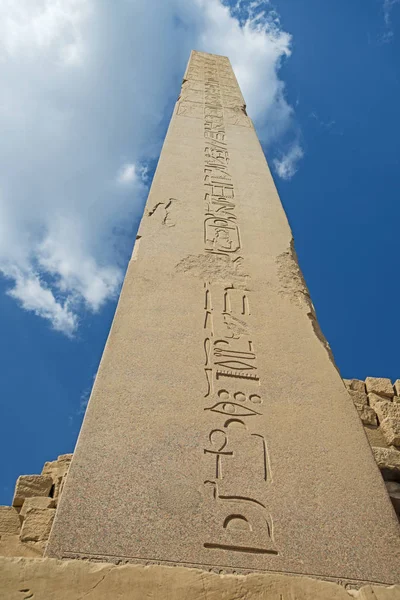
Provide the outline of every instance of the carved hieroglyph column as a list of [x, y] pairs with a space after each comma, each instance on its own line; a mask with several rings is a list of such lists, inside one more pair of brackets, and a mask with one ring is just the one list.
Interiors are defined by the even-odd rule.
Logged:
[[294, 253], [291, 232], [256, 134], [228, 58], [193, 51], [164, 144], [113, 323], [91, 397], [47, 550], [47, 555], [191, 566], [235, 571], [260, 570], [310, 575], [352, 583], [372, 581], [390, 584], [399, 580], [399, 526], [360, 422], [321, 332]]

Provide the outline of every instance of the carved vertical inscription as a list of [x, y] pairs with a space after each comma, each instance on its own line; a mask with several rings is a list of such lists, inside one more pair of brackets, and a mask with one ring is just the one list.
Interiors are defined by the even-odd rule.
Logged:
[[[251, 318], [251, 293], [247, 286], [247, 276], [221, 282], [204, 281], [204, 315], [203, 319], [204, 377], [203, 410], [210, 422], [202, 451], [206, 466], [207, 477], [204, 482], [205, 497], [213, 517], [207, 531], [204, 548], [259, 554], [278, 554], [273, 537], [273, 526], [267, 503], [268, 489], [272, 482], [267, 441], [261, 433], [264, 416], [257, 359], [252, 333]], [[231, 263], [234, 268], [243, 264], [243, 247], [237, 211], [238, 200], [229, 168], [229, 153], [225, 131], [223, 91], [221, 90], [220, 77], [229, 82], [231, 94], [241, 101], [241, 95], [228, 61], [218, 57], [196, 55], [194, 61], [196, 79], [204, 81], [204, 253], [219, 256], [220, 260]], [[246, 489], [241, 489], [242, 473], [249, 473]]]

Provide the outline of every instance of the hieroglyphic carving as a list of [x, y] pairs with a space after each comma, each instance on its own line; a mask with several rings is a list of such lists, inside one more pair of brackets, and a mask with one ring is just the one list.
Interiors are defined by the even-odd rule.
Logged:
[[255, 382], [259, 385], [260, 378], [258, 373], [257, 358], [250, 330], [250, 310], [249, 291], [244, 283], [241, 288], [232, 284], [227, 285], [223, 284], [206, 282], [204, 285], [205, 289], [204, 320], [205, 340], [207, 340], [207, 351], [208, 359], [205, 366], [211, 371], [215, 381], [225, 378]]
[[201, 103], [182, 100], [178, 103], [177, 114], [182, 116], [200, 119], [204, 118], [203, 117], [203, 107]]
[[240, 95], [236, 95], [231, 93], [229, 94], [223, 94], [222, 99], [223, 97], [223, 104], [224, 108], [232, 108], [230, 109], [240, 108], [244, 106], [244, 104], [243, 100]]
[[215, 549], [221, 549], [239, 552], [245, 552], [265, 554], [278, 554], [273, 539], [272, 521], [264, 504], [254, 499], [238, 495], [226, 495], [220, 492], [216, 482], [207, 480], [205, 485], [215, 504], [215, 521], [218, 527], [218, 537], [210, 537], [210, 540], [204, 543], [204, 548]]
[[251, 122], [249, 118], [242, 107], [237, 107], [235, 108], [226, 108], [224, 112], [225, 114], [226, 122], [230, 124], [235, 125], [247, 127], [251, 127]]
[[[209, 532], [203, 546], [208, 549], [222, 549], [243, 552], [278, 554], [273, 538], [272, 519], [268, 511], [266, 500], [268, 488], [272, 481], [267, 442], [262, 432], [263, 406], [257, 357], [251, 329], [251, 293], [245, 279], [240, 283], [229, 281], [204, 281], [204, 312], [203, 329], [205, 389], [203, 410], [210, 424], [203, 448], [208, 474], [204, 484], [208, 503], [212, 502]], [[208, 55], [203, 59], [204, 87], [204, 249], [206, 254], [216, 254], [233, 263], [243, 262], [243, 251], [237, 207], [238, 201], [229, 167], [230, 160], [225, 128], [225, 122], [241, 124], [244, 107], [244, 103], [228, 60], [221, 61], [218, 57]], [[246, 490], [240, 490], [241, 475], [251, 461], [251, 476], [246, 484]], [[221, 75], [224, 81], [222, 94]]]

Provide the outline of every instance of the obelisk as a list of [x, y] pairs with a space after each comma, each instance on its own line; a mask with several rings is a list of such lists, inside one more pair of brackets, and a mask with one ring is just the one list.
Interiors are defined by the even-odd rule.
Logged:
[[364, 582], [394, 583], [400, 580], [399, 526], [357, 414], [337, 370], [328, 345], [319, 328], [315, 313], [295, 256], [291, 231], [229, 60], [222, 56], [192, 52], [155, 174], [114, 319], [101, 362], [47, 550], [47, 556], [213, 568], [230, 572], [269, 571], [312, 576], [353, 584]]

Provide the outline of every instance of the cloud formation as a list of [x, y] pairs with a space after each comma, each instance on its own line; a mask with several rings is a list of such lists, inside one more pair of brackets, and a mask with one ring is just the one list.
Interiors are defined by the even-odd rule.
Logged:
[[274, 167], [277, 173], [282, 179], [287, 180], [291, 179], [297, 171], [298, 167], [298, 162], [304, 157], [304, 153], [298, 141], [291, 145], [286, 153], [280, 156], [280, 158], [274, 158], [273, 163]]
[[[0, 126], [3, 133], [0, 155], [0, 270], [9, 283], [9, 293], [25, 309], [47, 320], [53, 328], [70, 336], [76, 332], [82, 307], [95, 312], [118, 293], [135, 226], [141, 214], [147, 188], [146, 163], [157, 157], [170, 113], [191, 48], [229, 56], [248, 104], [248, 110], [265, 140], [271, 143], [291, 127], [294, 112], [284, 97], [284, 85], [278, 76], [281, 61], [290, 55], [291, 36], [283, 30], [268, 1], [238, 3], [231, 9], [219, 0], [156, 0], [151, 3], [141, 0], [4, 0], [0, 5], [0, 68], [3, 82], [0, 106]], [[277, 173], [286, 178], [294, 169], [277, 162]], [[294, 161], [299, 160], [302, 151], [298, 149]]]

